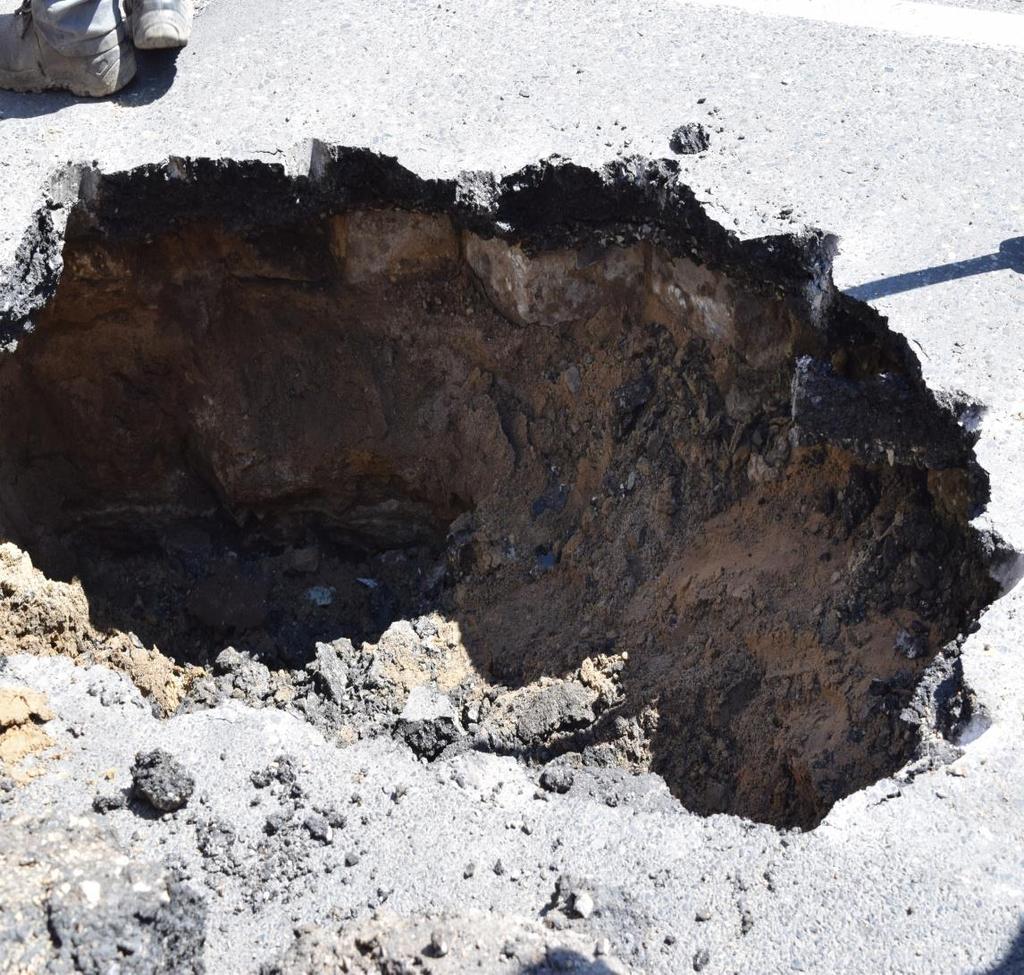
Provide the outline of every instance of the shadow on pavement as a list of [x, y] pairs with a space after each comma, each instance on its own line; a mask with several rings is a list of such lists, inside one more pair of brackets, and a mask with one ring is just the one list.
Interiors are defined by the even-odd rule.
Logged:
[[170, 90], [177, 72], [176, 61], [181, 49], [162, 51], [136, 51], [137, 75], [126, 88], [107, 99], [94, 99], [78, 97], [65, 92], [22, 93], [0, 90], [0, 126], [5, 120], [34, 118], [56, 113], [67, 108], [99, 101], [110, 101], [127, 108], [143, 107], [156, 101]]
[[867, 301], [957, 279], [998, 270], [1009, 269], [1024, 274], [1024, 236], [1004, 240], [996, 253], [884, 278], [846, 289], [845, 293], [852, 297]]
[[120, 92], [113, 96], [111, 100], [122, 106], [132, 108], [151, 104], [164, 95], [171, 87], [177, 72], [177, 59], [182, 49], [176, 49], [153, 51], [136, 51], [137, 73], [133, 82]]
[[987, 970], [983, 975], [1022, 975], [1024, 971], [1024, 921], [1022, 921], [1016, 936], [1007, 953], [995, 966]]
[[0, 90], [0, 127], [7, 119], [26, 119], [52, 114], [86, 100], [61, 92], [23, 93]]
[[571, 949], [550, 949], [544, 961], [538, 964], [531, 964], [522, 968], [520, 975], [553, 975], [558, 972], [573, 972], [588, 975], [614, 975], [618, 969], [614, 969], [599, 959], [592, 960]]

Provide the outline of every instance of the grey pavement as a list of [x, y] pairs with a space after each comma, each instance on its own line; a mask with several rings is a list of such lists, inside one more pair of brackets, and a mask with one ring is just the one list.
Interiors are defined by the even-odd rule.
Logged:
[[[668, 136], [678, 124], [696, 119], [712, 127], [712, 149], [682, 162], [687, 178], [718, 220], [747, 237], [813, 224], [842, 237], [834, 273], [841, 287], [860, 289], [912, 341], [933, 386], [964, 391], [986, 405], [978, 456], [992, 476], [993, 499], [986, 521], [1024, 549], [1024, 274], [1011, 241], [1024, 236], [1024, 52], [677, 2], [453, 0], [437, 3], [344, 3], [339, 0], [212, 0], [197, 19], [194, 41], [176, 60], [146, 59], [142, 83], [108, 103], [86, 103], [60, 95], [0, 95], [0, 266], [10, 262], [49, 173], [64, 161], [96, 161], [108, 171], [181, 154], [284, 160], [306, 139], [374, 147], [423, 175], [450, 175], [465, 168], [507, 172], [553, 152], [595, 165], [621, 154], [669, 155]], [[712, 961], [706, 971], [964, 973], [1024, 971], [1021, 928], [1024, 916], [1024, 595], [1019, 586], [991, 609], [966, 645], [965, 670], [988, 715], [955, 766], [899, 785], [886, 781], [842, 801], [816, 832], [790, 840], [735, 820], [569, 807], [545, 828], [583, 837], [577, 867], [591, 861], [617, 881], [636, 913], [614, 919], [620, 939], [643, 918], [652, 939], [691, 909], [702, 889], [713, 902], [729, 898], [736, 869], [757, 872], [758, 927], [745, 939], [708, 927]], [[678, 953], [659, 954], [652, 942], [645, 949], [646, 970], [680, 971]], [[502, 903], [508, 910], [532, 911], [541, 892], [525, 885]], [[70, 696], [44, 667], [25, 664], [25, 677]], [[660, 863], [682, 881], [654, 890]], [[1020, 3], [992, 0], [976, 7], [1011, 13]]]

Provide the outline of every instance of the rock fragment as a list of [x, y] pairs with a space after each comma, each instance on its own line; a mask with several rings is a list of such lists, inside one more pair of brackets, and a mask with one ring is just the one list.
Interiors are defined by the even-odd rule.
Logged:
[[573, 896], [573, 911], [578, 918], [587, 919], [593, 914], [595, 907], [592, 895], [586, 890], [577, 891]]
[[431, 933], [430, 946], [430, 953], [432, 957], [439, 958], [443, 957], [449, 953], [449, 945], [442, 932], [436, 930]]
[[549, 920], [553, 922], [558, 921], [558, 926], [563, 927], [567, 924], [567, 919], [574, 918], [585, 920], [589, 918], [595, 913], [596, 905], [588, 883], [582, 878], [563, 874], [558, 877], [549, 905], [550, 912]]
[[269, 696], [271, 692], [271, 676], [269, 668], [261, 662], [253, 659], [248, 655], [239, 652], [233, 647], [228, 647], [219, 654], [215, 661], [215, 671], [229, 678], [234, 694], [252, 704]]
[[331, 842], [333, 830], [330, 824], [325, 816], [315, 813], [306, 817], [303, 823], [306, 832], [315, 840], [321, 843], [326, 844]]

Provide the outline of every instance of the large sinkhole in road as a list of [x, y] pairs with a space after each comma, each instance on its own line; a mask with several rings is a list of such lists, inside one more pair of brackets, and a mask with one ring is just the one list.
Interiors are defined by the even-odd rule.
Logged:
[[57, 291], [0, 369], [3, 528], [52, 579], [80, 578], [98, 629], [130, 631], [179, 660], [205, 665], [229, 643], [281, 668], [302, 666], [320, 639], [374, 640], [392, 621], [434, 609], [456, 622], [475, 670], [494, 685], [512, 689], [573, 672], [588, 658], [620, 654], [622, 698], [586, 732], [593, 743], [638, 728], [627, 753], [632, 764], [659, 771], [686, 806], [701, 813], [732, 812], [779, 824], [813, 825], [838, 798], [900, 767], [912, 752], [916, 731], [900, 717], [922, 672], [943, 646], [969, 628], [994, 591], [968, 520], [986, 490], [967, 436], [922, 384], [915, 357], [873, 312], [831, 288], [826, 239], [818, 235], [741, 243], [713, 224], [664, 166], [602, 174], [544, 165], [490, 187], [483, 203], [448, 202], [444, 184], [409, 183], [348, 167], [328, 189], [296, 188], [278, 171], [242, 172], [145, 173], [103, 185], [72, 214]]

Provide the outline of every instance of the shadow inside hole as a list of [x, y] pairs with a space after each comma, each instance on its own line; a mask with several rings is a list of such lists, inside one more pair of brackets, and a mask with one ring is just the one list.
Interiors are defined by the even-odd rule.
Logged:
[[375, 642], [394, 620], [416, 617], [430, 608], [444, 574], [443, 531], [438, 538], [435, 526], [414, 525], [409, 533], [423, 540], [381, 548], [365, 538], [325, 526], [319, 518], [247, 519], [243, 525], [223, 514], [141, 526], [111, 525], [77, 529], [57, 541], [51, 538], [30, 547], [39, 568], [50, 578], [66, 581], [78, 578], [88, 599], [91, 623], [102, 633], [130, 632], [179, 662], [207, 665], [228, 645], [250, 653], [271, 667], [302, 668], [312, 657], [317, 643], [346, 638], [354, 643]]

